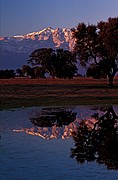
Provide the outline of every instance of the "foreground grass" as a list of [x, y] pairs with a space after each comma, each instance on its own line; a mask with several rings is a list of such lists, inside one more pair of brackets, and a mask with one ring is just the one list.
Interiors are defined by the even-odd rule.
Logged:
[[40, 106], [61, 106], [80, 105], [95, 105], [100, 104], [98, 105], [109, 104], [118, 104], [118, 78], [115, 79], [115, 87], [112, 89], [107, 88], [106, 82], [107, 81], [103, 79], [101, 80], [94, 80], [90, 78], [79, 78], [71, 80], [47, 79], [32, 80], [30, 79], [21, 79], [1, 80], [0, 83], [0, 91], [1, 95], [0, 102], [1, 100], [0, 109], [11, 108], [21, 107]]

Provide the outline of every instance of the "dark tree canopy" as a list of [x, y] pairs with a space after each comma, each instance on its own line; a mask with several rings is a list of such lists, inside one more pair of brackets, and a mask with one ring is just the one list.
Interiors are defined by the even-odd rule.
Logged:
[[[117, 66], [118, 62], [118, 18], [109, 18], [107, 22], [100, 22], [96, 25], [98, 26], [92, 25], [87, 25], [83, 23], [79, 23], [76, 29], [72, 29], [73, 35], [73, 36], [76, 40], [75, 47], [74, 49], [79, 60], [81, 65], [87, 68], [89, 67], [87, 66], [92, 64], [97, 67], [96, 69], [100, 71], [105, 72], [100, 74], [105, 74], [108, 76], [109, 80], [109, 86], [112, 87], [113, 85], [113, 79], [115, 75], [118, 70]], [[92, 69], [95, 70], [95, 69], [96, 68]]]
[[68, 110], [64, 108], [58, 107], [54, 107], [56, 108], [42, 108], [41, 112], [37, 113], [37, 112], [32, 115], [35, 116], [30, 118], [30, 119], [33, 124], [40, 127], [51, 127], [55, 125], [55, 126], [60, 127], [67, 125], [74, 121], [76, 118], [76, 113], [74, 112], [71, 111], [73, 110]]
[[31, 53], [30, 58], [27, 62], [33, 66], [38, 66], [43, 68], [45, 72], [49, 73], [52, 77], [63, 78], [73, 78], [73, 77], [77, 71], [76, 63], [76, 59], [75, 54], [69, 51], [61, 49], [54, 50], [50, 48], [44, 48], [36, 50], [35, 51]]
[[31, 76], [32, 72], [32, 71], [31, 67], [27, 65], [23, 65], [22, 67], [22, 71], [23, 75], [30, 76]]
[[92, 25], [88, 25], [87, 27], [84, 23], [79, 23], [76, 29], [72, 29], [73, 35], [73, 36], [76, 40], [75, 48], [74, 49], [80, 61], [80, 63], [82, 66], [86, 66], [86, 63], [90, 60], [96, 63], [97, 59], [96, 61], [98, 49], [98, 35], [96, 30], [97, 30], [96, 26]]
[[29, 55], [30, 59], [29, 58], [28, 63], [32, 65], [33, 66], [40, 66], [38, 65], [43, 66], [44, 66], [46, 70], [49, 60], [50, 62], [50, 58], [53, 57], [54, 53], [54, 50], [51, 48], [40, 48], [42, 49], [38, 49], [32, 52], [30, 56]]
[[5, 69], [7, 70], [0, 70], [0, 79], [6, 79], [15, 78], [15, 74], [14, 70], [10, 69], [12, 70]]

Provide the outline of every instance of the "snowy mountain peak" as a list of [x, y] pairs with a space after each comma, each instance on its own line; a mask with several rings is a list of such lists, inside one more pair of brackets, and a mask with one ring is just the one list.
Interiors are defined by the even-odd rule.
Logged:
[[66, 28], [58, 28], [54, 29], [50, 27], [49, 27], [42, 30], [36, 32], [32, 32], [25, 35], [19, 35], [10, 37], [6, 37], [0, 38], [1, 50], [1, 51], [5, 51], [6, 50], [11, 52], [20, 53], [29, 53], [36, 49], [41, 48], [45, 48], [43, 47], [50, 48], [54, 48], [52, 49], [61, 48], [69, 50], [72, 50], [74, 45], [74, 40], [72, 37], [72, 33], [70, 29]]
[[[66, 50], [72, 50], [74, 46], [75, 41], [74, 40], [72, 37], [72, 33], [70, 29], [68, 28], [58, 28], [54, 29], [50, 27], [49, 27], [47, 28], [46, 28], [36, 32], [32, 32], [25, 35], [20, 35], [9, 37], [1, 37], [0, 40], [0, 46], [1, 68], [7, 67], [13, 67], [10, 65], [17, 63], [17, 65], [19, 61], [22, 61], [28, 59], [28, 57], [34, 50], [42, 48], [51, 48], [53, 49], [62, 48]], [[13, 60], [13, 64], [12, 62]]]

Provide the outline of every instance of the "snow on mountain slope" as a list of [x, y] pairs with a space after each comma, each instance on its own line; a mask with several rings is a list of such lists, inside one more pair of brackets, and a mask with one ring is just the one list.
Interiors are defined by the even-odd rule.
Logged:
[[69, 50], [72, 50], [74, 45], [74, 40], [72, 37], [72, 33], [70, 29], [66, 28], [60, 29], [62, 28], [53, 29], [50, 27], [49, 27], [37, 32], [33, 32], [25, 35], [21, 35], [10, 37], [6, 37], [0, 38], [0, 43], [1, 53], [5, 53], [5, 51], [13, 52], [18, 53], [30, 53], [34, 50], [40, 48], [51, 48], [55, 49], [57, 48], [61, 48]]
[[66, 28], [62, 28], [53, 29], [50, 27], [49, 27], [37, 32], [32, 32], [25, 35], [20, 35], [9, 37], [1, 37], [0, 40], [0, 69], [9, 69], [13, 68], [14, 69], [22, 67], [23, 64], [27, 64], [27, 60], [29, 59], [29, 56], [31, 53], [33, 51], [40, 48], [54, 48], [52, 49], [62, 48], [68, 50], [72, 50], [74, 46], [74, 40], [72, 37], [72, 33], [70, 29]]

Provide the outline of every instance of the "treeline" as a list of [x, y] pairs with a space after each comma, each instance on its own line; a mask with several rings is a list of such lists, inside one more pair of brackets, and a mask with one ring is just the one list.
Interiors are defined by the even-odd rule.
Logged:
[[0, 79], [8, 79], [18, 77], [23, 77], [38, 78], [45, 78], [45, 72], [42, 70], [43, 69], [38, 67], [32, 68], [31, 67], [27, 65], [23, 65], [21, 69], [19, 68], [15, 70], [11, 69], [11, 70], [8, 69], [4, 70], [0, 70]]
[[27, 77], [25, 76], [32, 78], [45, 78], [45, 72], [43, 68], [41, 67], [35, 66], [37, 67], [31, 67], [28, 65], [23, 65], [21, 69], [17, 69], [16, 72], [16, 76], [19, 77]]
[[6, 69], [7, 70], [0, 70], [0, 78], [2, 79], [6, 79], [15, 78], [15, 71], [14, 70], [10, 70]]
[[[21, 69], [16, 69], [15, 75], [20, 76], [29, 76], [32, 78], [46, 78], [46, 74], [54, 78], [72, 78], [78, 75], [78, 70], [77, 65], [78, 63], [82, 66], [86, 68], [86, 76], [96, 78], [108, 78], [108, 86], [113, 88], [113, 80], [118, 70], [118, 17], [113, 18], [109, 18], [107, 22], [100, 21], [97, 25], [81, 23], [78, 24], [77, 27], [72, 29], [73, 38], [75, 39], [75, 46], [72, 52], [66, 50], [60, 49], [54, 50], [51, 48], [46, 48], [38, 49], [32, 52], [29, 57], [29, 60], [27, 61], [28, 65], [24, 65]], [[0, 78], [7, 78], [14, 77], [14, 73], [9, 72], [8, 70], [0, 72]]]
[[[21, 69], [20, 68], [15, 71], [11, 70], [7, 70], [3, 71], [3, 69], [0, 74], [0, 78], [8, 78], [21, 77], [25, 77], [27, 76], [31, 78], [45, 78], [48, 76], [55, 78], [66, 78], [70, 79], [78, 75], [77, 63], [75, 54], [72, 52], [66, 50], [60, 49], [54, 50], [51, 48], [44, 48], [36, 50], [35, 51], [31, 53], [30, 58], [27, 63], [31, 65], [23, 65]], [[11, 73], [10, 75], [11, 71], [13, 72], [12, 75]], [[80, 73], [79, 76], [81, 76]], [[9, 71], [9, 76], [8, 74]]]

